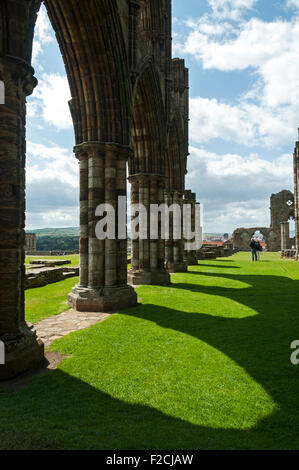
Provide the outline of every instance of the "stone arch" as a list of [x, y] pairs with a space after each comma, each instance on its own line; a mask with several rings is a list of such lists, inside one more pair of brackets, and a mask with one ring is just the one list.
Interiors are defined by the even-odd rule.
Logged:
[[168, 9], [170, 3], [169, 0], [139, 0], [140, 7], [139, 18], [139, 26], [141, 33], [146, 40], [150, 42], [155, 42], [159, 41], [163, 42], [165, 38], [163, 35], [165, 35], [167, 31], [167, 18], [169, 7]]
[[[166, 176], [165, 201], [169, 207], [176, 205], [180, 206], [182, 215], [183, 210], [183, 198], [185, 195], [185, 184], [186, 164], [187, 156], [185, 150], [184, 127], [182, 117], [178, 109], [177, 109], [173, 116], [169, 127], [166, 166]], [[174, 216], [170, 212], [170, 239], [165, 241], [165, 255], [166, 267], [169, 272], [187, 272], [187, 267], [184, 246], [184, 241], [181, 239], [176, 239], [174, 229]], [[181, 220], [181, 231], [183, 234], [183, 225]], [[194, 206], [192, 201], [191, 206]], [[180, 223], [177, 220], [176, 224]]]
[[[75, 134], [75, 153], [80, 165], [80, 284], [73, 289], [69, 296], [69, 305], [78, 310], [91, 311], [111, 311], [137, 304], [136, 292], [127, 284], [127, 242], [125, 230], [113, 240], [99, 240], [94, 233], [97, 221], [95, 208], [107, 202], [117, 210], [120, 196], [126, 197], [126, 167], [129, 160], [133, 199], [146, 203], [163, 203], [166, 175], [167, 130], [169, 126], [171, 112], [178, 107], [183, 111], [185, 150], [188, 146], [188, 74], [182, 60], [178, 59], [172, 65], [171, 54], [171, 0], [138, 0], [134, 1], [114, 0], [44, 0], [64, 61], [72, 97], [70, 104]], [[16, 375], [43, 359], [43, 346], [25, 322], [24, 309], [24, 273], [25, 151], [26, 98], [37, 84], [31, 64], [33, 35], [41, 0], [3, 0], [0, 5], [0, 78], [4, 82], [6, 93], [5, 104], [0, 106], [1, 121], [0, 158], [0, 289], [1, 296], [0, 315], [0, 340], [10, 345], [6, 366], [0, 369], [0, 379]], [[139, 283], [169, 284], [169, 276], [164, 267], [165, 256], [164, 242], [159, 235], [157, 240], [139, 241], [137, 256], [133, 257], [133, 279]], [[174, 133], [173, 147], [178, 146], [179, 137]], [[172, 90], [172, 83], [179, 84]]]
[[[73, 119], [76, 142], [76, 155], [80, 162], [80, 284], [69, 296], [70, 305], [80, 310], [108, 310], [136, 304], [137, 300], [135, 292], [127, 284], [127, 265], [126, 240], [98, 241], [95, 235], [95, 206], [108, 201], [117, 208], [118, 195], [126, 195], [126, 164], [130, 151], [130, 106], [132, 95], [127, 55], [117, 0], [89, 0], [87, 9], [85, 2], [74, 0], [66, 2], [52, 0], [45, 3], [64, 61], [72, 95], [70, 106]], [[5, 0], [0, 7], [0, 75], [4, 82], [6, 90], [6, 102], [0, 110], [3, 123], [0, 146], [1, 223], [0, 238], [1, 262], [0, 271], [2, 303], [0, 309], [0, 341], [9, 341], [11, 353], [7, 358], [7, 364], [0, 370], [0, 378], [14, 375], [29, 367], [43, 358], [43, 345], [25, 322], [24, 304], [25, 180], [25, 148], [26, 96], [30, 95], [37, 84], [31, 63], [34, 28], [41, 2], [36, 0]]]
[[272, 228], [262, 227], [255, 227], [253, 228], [240, 228], [235, 230], [233, 234], [233, 240], [234, 248], [239, 251], [249, 251], [250, 249], [249, 245], [252, 238], [256, 232], [260, 232], [263, 235], [268, 251], [279, 251], [280, 247], [280, 235], [277, 231]]
[[187, 156], [185, 153], [185, 142], [183, 124], [183, 120], [178, 110], [172, 118], [168, 135], [168, 140], [166, 164], [166, 189], [169, 191], [176, 191], [183, 192], [185, 189], [185, 178], [187, 166]]
[[[143, 65], [135, 85], [131, 140], [133, 152], [129, 161], [129, 180], [131, 184], [131, 201], [132, 207], [140, 203], [146, 208], [148, 216], [147, 225], [147, 239], [132, 240], [132, 267], [129, 273], [129, 280], [132, 285], [149, 284], [170, 284], [170, 278], [164, 267], [165, 254], [164, 249], [164, 241], [160, 239], [150, 241], [150, 204], [160, 205], [164, 203], [165, 173], [165, 164], [167, 137], [167, 125], [165, 113], [165, 105], [161, 88], [161, 77], [151, 60]], [[133, 223], [135, 219], [133, 215], [132, 219]]]
[[165, 110], [160, 82], [160, 76], [151, 60], [141, 70], [135, 85], [133, 105], [132, 118], [131, 144], [134, 151], [129, 161], [129, 173], [132, 175], [143, 173], [152, 173], [164, 176], [165, 172], [166, 129]]
[[57, 0], [46, 0], [45, 4], [59, 44], [66, 68], [72, 96], [70, 107], [73, 119], [76, 138], [76, 144], [93, 141], [106, 142], [116, 142], [120, 144], [129, 145], [129, 107], [131, 99], [131, 91], [124, 39], [116, 0], [104, 0], [100, 2], [96, 0], [89, 1], [87, 9], [85, 3], [79, 0], [71, 0], [64, 2]]

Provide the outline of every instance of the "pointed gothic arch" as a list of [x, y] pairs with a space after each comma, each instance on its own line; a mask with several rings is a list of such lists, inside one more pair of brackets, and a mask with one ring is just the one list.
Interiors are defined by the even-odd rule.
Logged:
[[166, 170], [167, 180], [166, 189], [169, 191], [175, 191], [184, 192], [185, 188], [185, 178], [187, 167], [187, 159], [184, 132], [184, 125], [182, 117], [178, 109], [173, 116], [171, 122], [168, 135], [168, 140], [166, 164]]
[[[184, 138], [187, 139], [187, 74], [183, 62], [177, 60], [171, 67], [171, 0], [44, 0], [64, 61], [72, 97], [70, 107], [74, 125], [76, 145], [74, 150], [80, 164], [80, 284], [74, 288], [69, 296], [69, 304], [78, 310], [91, 311], [109, 311], [136, 305], [138, 297], [127, 281], [127, 240], [119, 237], [114, 240], [98, 240], [95, 234], [96, 208], [99, 204], [108, 202], [117, 209], [119, 196], [126, 196], [126, 165], [129, 160], [131, 178], [137, 175], [138, 191], [134, 193], [142, 197], [145, 203], [163, 203], [167, 177], [167, 130], [170, 125], [170, 113], [178, 104], [184, 111]], [[41, 361], [43, 357], [43, 345], [26, 323], [24, 314], [25, 168], [26, 141], [25, 136], [26, 110], [26, 97], [31, 94], [37, 83], [31, 63], [33, 35], [41, 0], [3, 0], [0, 5], [0, 77], [4, 82], [6, 94], [5, 104], [0, 106], [0, 252], [0, 341], [9, 342], [10, 351], [6, 366], [0, 369], [0, 379], [11, 377]], [[169, 284], [169, 276], [165, 269], [164, 241], [160, 238], [145, 245], [140, 244], [137, 267], [147, 275], [147, 283]], [[171, 142], [174, 149], [179, 146], [176, 129]], [[173, 97], [171, 89], [172, 74], [178, 88]]]

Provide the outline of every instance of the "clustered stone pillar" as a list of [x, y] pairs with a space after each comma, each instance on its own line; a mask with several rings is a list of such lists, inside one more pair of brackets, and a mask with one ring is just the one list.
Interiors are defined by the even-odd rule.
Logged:
[[[137, 297], [133, 288], [127, 284], [127, 243], [126, 220], [126, 169], [127, 161], [131, 151], [129, 147], [114, 144], [98, 142], [88, 142], [75, 147], [75, 153], [80, 163], [80, 284], [73, 289], [69, 296], [69, 304], [75, 309], [88, 312], [111, 311], [137, 305]], [[96, 209], [100, 204], [105, 204], [114, 209], [115, 219], [115, 236], [107, 235], [106, 239], [99, 239], [96, 234], [96, 225], [101, 219], [96, 214]], [[124, 207], [119, 207], [121, 195], [124, 202]], [[103, 215], [107, 214], [106, 210]]]
[[[170, 277], [164, 266], [165, 262], [165, 256], [164, 241], [161, 236], [161, 214], [158, 215], [158, 235], [155, 240], [151, 235], [151, 216], [150, 205], [154, 204], [159, 206], [164, 203], [164, 189], [165, 179], [162, 175], [147, 174], [130, 175], [129, 180], [131, 184], [131, 208], [136, 204], [143, 205], [146, 211], [145, 226], [139, 228], [141, 232], [136, 240], [132, 239], [132, 259], [131, 268], [128, 275], [130, 285], [170, 285]], [[133, 234], [133, 226], [136, 217], [142, 217], [138, 213], [132, 216], [132, 230], [131, 237]]]
[[281, 225], [281, 251], [290, 249], [290, 226], [289, 222], [282, 222]]
[[[179, 206], [179, 211], [180, 217], [177, 217], [175, 212], [170, 212], [170, 234], [169, 240], [165, 240], [165, 264], [166, 268], [169, 273], [183, 272], [187, 272], [187, 266], [184, 260], [184, 249], [183, 226], [183, 194], [178, 191], [165, 191], [165, 203], [168, 207], [175, 206]], [[181, 234], [180, 238], [175, 238], [176, 232], [175, 228], [180, 230]], [[177, 227], [178, 223], [181, 226]]]
[[5, 344], [5, 365], [0, 365], [0, 379], [6, 379], [14, 376], [41, 362], [44, 357], [44, 350], [43, 343], [37, 339], [34, 329], [25, 322], [24, 303], [24, 280], [25, 274], [24, 259], [25, 253], [25, 154], [26, 150], [25, 137], [25, 122], [26, 96], [31, 94], [37, 82], [33, 75], [33, 69], [17, 58], [0, 58], [0, 76], [5, 85], [5, 104], [0, 104], [0, 239], [0, 340]]
[[294, 209], [295, 229], [296, 252], [296, 258], [299, 259], [299, 141], [298, 141], [295, 148], [294, 155]]
[[[196, 227], [195, 221], [196, 211], [196, 194], [189, 190], [186, 190], [184, 194], [184, 204], [190, 206], [191, 210], [191, 225], [190, 227], [193, 233], [195, 233]], [[184, 261], [189, 266], [198, 265], [197, 250], [196, 235], [190, 240], [186, 240], [186, 243], [192, 244], [194, 247], [193, 249], [185, 250]]]

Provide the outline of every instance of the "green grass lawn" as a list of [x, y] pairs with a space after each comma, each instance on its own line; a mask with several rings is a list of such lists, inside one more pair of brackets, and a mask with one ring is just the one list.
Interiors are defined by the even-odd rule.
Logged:
[[78, 283], [79, 279], [78, 277], [73, 277], [60, 282], [48, 285], [40, 288], [30, 289], [25, 291], [26, 306], [26, 320], [31, 323], [36, 323], [45, 318], [59, 314], [69, 309], [67, 302], [67, 294], [70, 293], [72, 288]]
[[[248, 253], [241, 253], [231, 258], [200, 262], [199, 267], [190, 267], [188, 273], [172, 275], [172, 287], [141, 286], [138, 291], [140, 307], [123, 311], [84, 331], [74, 333], [53, 343], [53, 349], [72, 355], [54, 372], [36, 378], [24, 389], [16, 393], [0, 391], [0, 448], [69, 449], [299, 449], [299, 409], [297, 402], [299, 387], [299, 368], [290, 364], [290, 343], [299, 337], [299, 263], [279, 259], [277, 254], [263, 253], [261, 263], [250, 263]], [[49, 301], [49, 309], [55, 291], [41, 288], [39, 301], [34, 304], [36, 311], [48, 311], [42, 306]], [[60, 289], [53, 302], [55, 311], [61, 298], [69, 292], [71, 286], [52, 285]], [[27, 319], [31, 315], [28, 303]]]

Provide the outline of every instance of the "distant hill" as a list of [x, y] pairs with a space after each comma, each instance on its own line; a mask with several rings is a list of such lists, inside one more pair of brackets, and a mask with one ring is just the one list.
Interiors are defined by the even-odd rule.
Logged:
[[[223, 237], [224, 233], [204, 233], [204, 237], [212, 237], [219, 238]], [[229, 237], [231, 237], [231, 234], [229, 234]]]
[[57, 250], [70, 251], [79, 251], [79, 227], [69, 227], [67, 228], [50, 228], [31, 230], [26, 230], [27, 233], [35, 233], [37, 237], [37, 250], [42, 251], [53, 251]]
[[213, 237], [222, 237], [223, 235], [223, 233], [204, 233], [204, 236]]
[[27, 233], [35, 233], [39, 239], [40, 236], [41, 237], [70, 237], [79, 236], [79, 227], [70, 227], [66, 228], [49, 228], [30, 230], [26, 230]]

